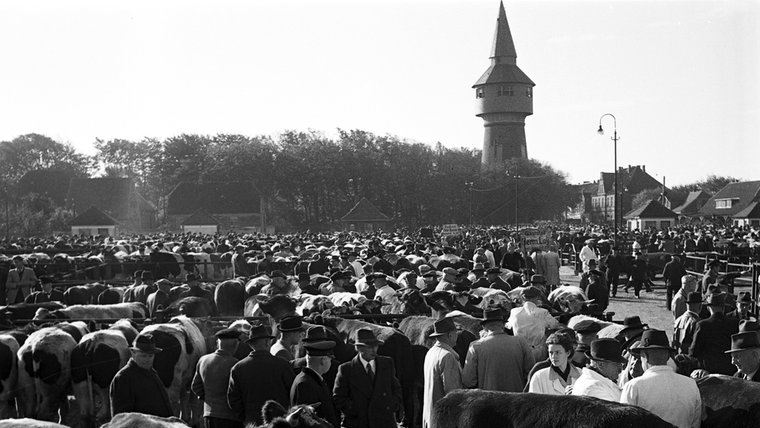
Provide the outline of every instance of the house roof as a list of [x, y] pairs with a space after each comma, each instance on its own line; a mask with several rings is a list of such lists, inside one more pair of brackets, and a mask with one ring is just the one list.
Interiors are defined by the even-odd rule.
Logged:
[[35, 170], [27, 172], [19, 181], [19, 193], [23, 196], [31, 193], [35, 193], [49, 197], [59, 205], [63, 205], [69, 188], [69, 184], [74, 174], [68, 171], [55, 169], [46, 169], [42, 170]]
[[[625, 168], [621, 166], [618, 170], [618, 184], [620, 191], [632, 195], [634, 195], [644, 190], [653, 189], [662, 187], [662, 184], [646, 172], [645, 169], [638, 165]], [[600, 177], [598, 195], [612, 195], [614, 188], [614, 172], [601, 172]]]
[[[757, 201], [760, 197], [760, 181], [748, 181], [744, 182], [737, 182], [728, 184], [709, 199], [702, 207], [699, 211], [699, 214], [709, 216], [732, 216], [742, 211], [753, 202]], [[729, 198], [733, 201], [730, 208], [716, 209], [715, 200], [724, 200]]]
[[672, 210], [679, 215], [693, 214], [697, 212], [711, 196], [702, 190], [698, 191], [692, 191], [687, 195], [686, 199], [682, 204]]
[[211, 214], [242, 214], [259, 213], [261, 209], [261, 200], [260, 193], [253, 182], [241, 181], [233, 182], [208, 182], [200, 183], [182, 182], [177, 185], [168, 196], [167, 215], [188, 215], [202, 209]]
[[199, 209], [182, 222], [183, 225], [219, 225], [219, 221], [210, 214], [203, 209]]
[[81, 214], [74, 218], [71, 223], [72, 226], [113, 226], [119, 224], [116, 220], [101, 210], [94, 206], [91, 206]]
[[341, 218], [341, 221], [348, 222], [358, 222], [365, 221], [363, 222], [376, 221], [389, 221], [392, 219], [379, 211], [379, 209], [366, 198], [362, 198], [348, 213]]
[[666, 207], [656, 200], [651, 200], [646, 203], [632, 210], [623, 216], [625, 219], [636, 218], [673, 218], [678, 216], [674, 212]]
[[92, 206], [97, 207], [105, 213], [115, 218], [125, 215], [128, 211], [130, 196], [134, 189], [134, 185], [131, 179], [127, 178], [109, 177], [103, 177], [99, 178], [74, 178], [70, 180], [68, 190], [67, 198], [73, 205], [76, 212], [82, 212]]
[[733, 216], [735, 218], [750, 218], [754, 219], [756, 218], [760, 218], [760, 202], [752, 202], [745, 208]]

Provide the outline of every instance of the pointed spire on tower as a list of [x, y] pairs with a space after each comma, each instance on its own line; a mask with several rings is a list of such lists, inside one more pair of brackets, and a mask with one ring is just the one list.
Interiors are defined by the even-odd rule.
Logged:
[[499, 16], [497, 20], [497, 25], [493, 45], [492, 53], [490, 58], [512, 58], [511, 62], [514, 63], [517, 57], [511, 33], [507, 19], [503, 1], [500, 4]]

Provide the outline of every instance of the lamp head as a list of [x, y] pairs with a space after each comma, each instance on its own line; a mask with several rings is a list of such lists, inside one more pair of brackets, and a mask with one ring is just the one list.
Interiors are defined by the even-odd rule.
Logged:
[[604, 131], [600, 122], [599, 128], [597, 132], [601, 135], [605, 134], [604, 133]]

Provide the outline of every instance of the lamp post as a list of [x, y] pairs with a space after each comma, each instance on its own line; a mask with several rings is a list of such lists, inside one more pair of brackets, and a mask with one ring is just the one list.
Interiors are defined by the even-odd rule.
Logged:
[[464, 183], [466, 184], [464, 185], [468, 186], [469, 194], [469, 226], [472, 226], [472, 202], [473, 190], [474, 182], [472, 181], [468, 181]]
[[616, 127], [616, 117], [608, 112], [600, 117], [599, 124], [598, 133], [603, 136], [604, 132], [602, 125], [602, 120], [607, 116], [611, 117], [613, 121], [613, 137], [611, 137], [614, 143], [614, 185], [613, 189], [614, 193], [613, 198], [614, 223], [613, 232], [614, 242], [616, 242], [617, 234], [619, 230], [618, 197], [618, 177], [617, 154], [617, 143], [618, 139]]
[[509, 169], [506, 172], [508, 178], [513, 178], [515, 181], [515, 196], [514, 200], [515, 206], [515, 227], [516, 231], [515, 234], [517, 235], [519, 231], [519, 223], [518, 219], [519, 207], [518, 197], [519, 191], [519, 180], [520, 176], [515, 173], [510, 174]]

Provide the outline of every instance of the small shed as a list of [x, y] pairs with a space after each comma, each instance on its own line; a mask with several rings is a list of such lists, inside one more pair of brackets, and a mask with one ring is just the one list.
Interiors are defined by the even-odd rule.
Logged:
[[738, 227], [753, 226], [760, 226], [760, 202], [752, 202], [744, 209], [737, 213], [733, 217], [733, 225]]
[[341, 218], [344, 231], [371, 232], [380, 229], [387, 229], [387, 223], [392, 219], [384, 214], [373, 204], [366, 198], [362, 198], [348, 213]]
[[199, 209], [192, 214], [182, 222], [182, 231], [185, 233], [214, 234], [218, 232], [220, 222], [214, 217], [203, 209]]
[[94, 206], [90, 206], [87, 210], [73, 219], [71, 223], [71, 231], [72, 235], [77, 234], [87, 236], [116, 236], [117, 232], [118, 222], [113, 218], [101, 210]]
[[651, 200], [646, 203], [632, 210], [623, 216], [627, 220], [628, 230], [632, 231], [637, 229], [641, 231], [649, 229], [664, 229], [673, 226], [677, 217], [677, 214], [656, 200]]

